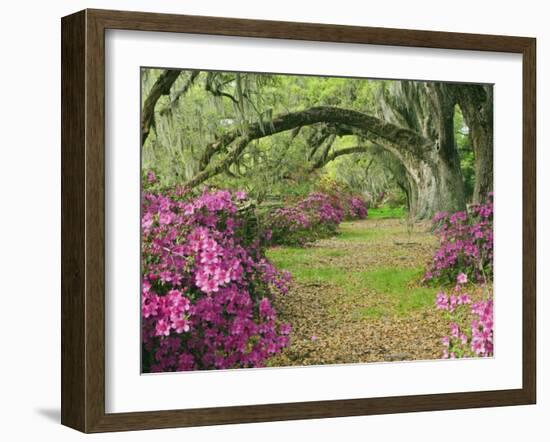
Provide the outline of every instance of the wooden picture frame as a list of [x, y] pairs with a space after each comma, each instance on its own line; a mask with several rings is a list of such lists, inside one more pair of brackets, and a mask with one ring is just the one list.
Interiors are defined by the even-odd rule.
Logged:
[[[536, 399], [536, 107], [536, 42], [533, 38], [300, 23], [100, 10], [84, 10], [62, 19], [62, 344], [62, 424], [84, 432], [99, 432], [316, 418], [529, 404], [534, 404]], [[521, 54], [523, 58], [523, 330], [523, 386], [519, 389], [290, 403], [109, 414], [105, 412], [105, 164], [105, 29], [151, 31], [281, 39], [500, 52]]]

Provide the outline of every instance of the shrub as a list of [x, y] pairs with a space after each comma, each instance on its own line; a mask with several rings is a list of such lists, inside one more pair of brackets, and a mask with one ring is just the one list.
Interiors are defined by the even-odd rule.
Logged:
[[[464, 290], [464, 285], [467, 281], [467, 277], [464, 273], [460, 273], [457, 278], [457, 284], [450, 294], [443, 292], [438, 293], [436, 300], [436, 308], [446, 312], [450, 333], [442, 338], [442, 343], [444, 347], [443, 358], [482, 357], [492, 356], [494, 351], [493, 342], [493, 302], [491, 292], [484, 301], [472, 302], [471, 298]], [[466, 326], [468, 320], [472, 321]]]
[[468, 211], [462, 211], [451, 214], [444, 212], [437, 213], [433, 219], [435, 227], [435, 233], [439, 239], [439, 247], [434, 256], [424, 277], [425, 281], [443, 282], [454, 282], [459, 273], [465, 273], [470, 280], [478, 282], [486, 282], [492, 279], [493, 269], [493, 199], [491, 193], [486, 201], [481, 204], [472, 205]]
[[315, 192], [294, 204], [277, 209], [267, 214], [264, 221], [269, 244], [292, 245], [302, 245], [335, 234], [344, 216], [344, 210], [338, 202], [324, 194]]
[[317, 184], [318, 193], [326, 195], [332, 203], [340, 206], [344, 211], [344, 219], [348, 220], [361, 219], [365, 219], [367, 216], [367, 203], [363, 196], [352, 190], [348, 185], [328, 176], [323, 176]]
[[[165, 193], [145, 191], [142, 198], [142, 318], [143, 370], [155, 372], [263, 366], [267, 358], [279, 352], [289, 344], [290, 324], [280, 324], [271, 302], [276, 295], [287, 293], [290, 274], [278, 271], [264, 256], [258, 240], [239, 233], [245, 227], [238, 210], [247, 198], [244, 192], [231, 193], [227, 191], [206, 192], [195, 198], [191, 198], [179, 189]], [[154, 183], [155, 177], [150, 174], [144, 188]]]
[[365, 201], [362, 197], [358, 196], [349, 195], [345, 201], [345, 219], [364, 219], [368, 217], [368, 212], [367, 205]]
[[305, 198], [294, 203], [267, 213], [264, 220], [265, 236], [267, 243], [277, 245], [285, 245], [302, 246], [307, 243], [336, 234], [339, 224], [345, 219], [362, 219], [367, 217], [366, 203], [361, 197], [345, 194], [341, 196], [316, 192], [312, 192]]

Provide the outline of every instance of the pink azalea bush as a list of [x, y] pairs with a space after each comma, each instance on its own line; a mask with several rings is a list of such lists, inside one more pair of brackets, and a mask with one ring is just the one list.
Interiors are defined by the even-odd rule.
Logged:
[[365, 219], [368, 215], [368, 211], [366, 201], [362, 197], [355, 195], [347, 195], [344, 202], [345, 218], [350, 220], [357, 219]]
[[424, 277], [425, 281], [444, 282], [453, 282], [459, 273], [465, 273], [471, 280], [479, 282], [492, 279], [493, 267], [493, 197], [492, 192], [483, 203], [470, 206], [469, 211], [462, 211], [451, 214], [440, 212], [434, 216], [435, 233], [439, 240], [439, 248], [436, 252]]
[[[443, 358], [484, 357], [493, 356], [493, 301], [490, 293], [486, 299], [474, 303], [464, 288], [468, 280], [466, 273], [459, 273], [456, 285], [450, 293], [438, 292], [436, 299], [436, 308], [445, 312], [449, 323], [449, 334], [442, 337], [443, 351]], [[470, 319], [469, 326], [462, 325]]]
[[367, 204], [363, 196], [357, 193], [347, 185], [329, 176], [322, 176], [316, 185], [317, 193], [323, 194], [334, 204], [338, 205], [344, 212], [343, 217], [345, 220], [366, 219], [368, 214]]
[[361, 219], [367, 216], [366, 202], [359, 197], [339, 198], [335, 195], [331, 195], [320, 192], [313, 192], [297, 202], [275, 210], [267, 214], [265, 221], [268, 242], [272, 244], [289, 245], [303, 245], [309, 242], [336, 234], [339, 224], [345, 219]]
[[[164, 192], [145, 190], [142, 197], [142, 353], [143, 371], [158, 372], [204, 369], [222, 369], [244, 367], [262, 367], [267, 359], [289, 345], [290, 324], [279, 323], [272, 301], [274, 297], [287, 292], [290, 274], [278, 271], [263, 255], [258, 240], [241, 233], [245, 227], [238, 210], [240, 204], [247, 198], [245, 192], [207, 191], [192, 199], [181, 191]], [[143, 187], [152, 186], [157, 178], [149, 173]]]
[[297, 202], [275, 210], [267, 214], [265, 221], [265, 226], [269, 236], [269, 242], [272, 244], [301, 245], [336, 233], [337, 228], [344, 216], [344, 211], [340, 204], [325, 194], [315, 191]]

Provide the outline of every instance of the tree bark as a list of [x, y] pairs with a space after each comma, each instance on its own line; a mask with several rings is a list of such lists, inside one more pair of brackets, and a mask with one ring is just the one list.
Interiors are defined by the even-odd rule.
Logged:
[[[363, 153], [369, 150], [369, 146], [355, 146], [351, 147], [343, 148], [333, 151], [325, 156], [321, 156], [310, 168], [310, 172], [312, 172], [323, 167], [330, 162], [334, 160], [340, 156], [352, 154], [357, 153]], [[372, 163], [371, 161], [367, 168], [368, 169]]]
[[164, 70], [154, 83], [143, 105], [141, 117], [141, 145], [143, 146], [149, 135], [151, 127], [154, 126], [154, 117], [156, 104], [161, 96], [169, 94], [172, 86], [180, 74], [181, 70]]
[[393, 84], [379, 96], [379, 114], [388, 120], [405, 126], [431, 140], [432, 149], [423, 156], [413, 155], [400, 151], [392, 151], [405, 168], [408, 179], [408, 204], [411, 215], [417, 219], [430, 218], [435, 212], [442, 211], [454, 212], [465, 209], [464, 182], [455, 143], [453, 118], [454, 114], [454, 98], [445, 84], [401, 81]]
[[442, 83], [426, 83], [426, 87], [435, 111], [436, 120], [434, 124], [438, 138], [438, 144], [434, 156], [437, 167], [436, 177], [439, 201], [437, 205], [439, 210], [451, 212], [465, 209], [466, 205], [464, 181], [455, 139], [454, 128], [455, 98], [446, 85]]
[[455, 85], [454, 91], [458, 103], [462, 111], [467, 126], [469, 130], [469, 136], [475, 156], [475, 182], [473, 196], [473, 202], [477, 203], [483, 200], [486, 195], [493, 190], [493, 85]]
[[169, 114], [182, 96], [185, 95], [194, 83], [201, 71], [197, 70], [193, 70], [185, 83], [179, 90], [174, 93], [174, 96], [170, 103], [160, 111], [160, 114], [163, 115]]

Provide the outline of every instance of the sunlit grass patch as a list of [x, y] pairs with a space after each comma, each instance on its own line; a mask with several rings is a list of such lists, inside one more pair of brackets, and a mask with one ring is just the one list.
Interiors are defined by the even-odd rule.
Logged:
[[[331, 314], [338, 316], [340, 305], [344, 303], [357, 306], [352, 316], [357, 320], [401, 316], [405, 316], [413, 311], [432, 308], [436, 289], [419, 285], [424, 269], [419, 265], [412, 268], [410, 260], [416, 259], [407, 248], [396, 248], [390, 238], [400, 238], [403, 234], [403, 227], [398, 223], [381, 228], [373, 224], [362, 222], [347, 222], [341, 224], [339, 234], [323, 246], [316, 246], [303, 248], [295, 247], [279, 247], [268, 249], [267, 256], [278, 268], [290, 271], [294, 281], [298, 284], [319, 286], [319, 290], [328, 290], [335, 297], [334, 306], [329, 308]], [[403, 266], [390, 267], [386, 266], [363, 267], [343, 266], [339, 258], [354, 253], [353, 248], [347, 248], [345, 244], [363, 242], [368, 250], [369, 244], [384, 244], [390, 239], [389, 248], [386, 253], [404, 258]]]
[[[362, 311], [364, 317], [374, 317], [400, 315], [404, 315], [413, 310], [417, 310], [431, 307], [433, 305], [436, 289], [419, 286], [418, 283], [423, 273], [422, 269], [383, 268], [361, 273], [361, 280], [368, 289], [381, 296], [374, 296], [375, 303]], [[383, 299], [386, 302], [381, 303], [379, 299]]]
[[350, 270], [329, 266], [315, 266], [307, 252], [292, 254], [289, 250], [271, 249], [270, 258], [279, 268], [289, 270], [292, 274], [294, 281], [304, 284], [317, 284], [321, 286], [330, 287], [336, 296], [349, 298], [349, 302], [366, 301], [369, 306], [358, 308], [358, 316], [364, 318], [375, 318], [405, 315], [411, 311], [432, 307], [436, 289], [419, 286], [418, 282], [422, 276], [422, 269], [396, 268], [379, 268], [366, 271]]
[[404, 218], [406, 215], [406, 211], [404, 207], [396, 207], [392, 208], [392, 207], [383, 206], [378, 208], [372, 208], [368, 209], [368, 218], [373, 219], [381, 219], [400, 218]]
[[267, 256], [273, 264], [275, 264], [277, 268], [291, 270], [294, 274], [294, 270], [298, 270], [302, 267], [308, 267], [315, 266], [321, 258], [335, 258], [347, 255], [347, 251], [343, 250], [313, 247], [311, 248], [287, 247], [275, 247], [277, 248], [272, 248], [267, 251]]

